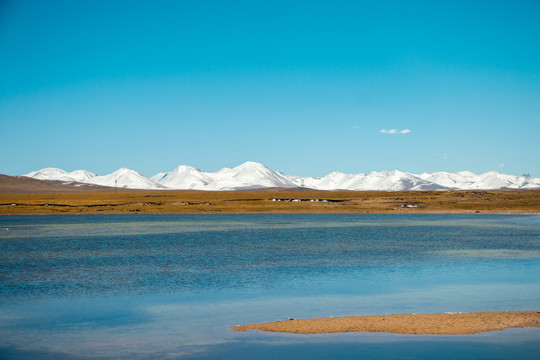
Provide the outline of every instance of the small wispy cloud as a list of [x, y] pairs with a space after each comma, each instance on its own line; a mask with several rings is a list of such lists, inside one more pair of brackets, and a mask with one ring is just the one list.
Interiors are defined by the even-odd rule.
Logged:
[[441, 157], [443, 160], [447, 160], [450, 156], [450, 154], [446, 152], [442, 153], [437, 153], [436, 156]]
[[404, 129], [400, 130], [396, 129], [382, 129], [381, 128], [380, 133], [387, 134], [391, 134], [389, 135], [396, 134], [407, 134], [411, 132], [411, 130], [409, 129]]
[[501, 163], [500, 162], [499, 167], [501, 167], [501, 168], [505, 166], [505, 163]]
[[352, 128], [355, 129], [360, 128], [360, 125], [353, 125]]

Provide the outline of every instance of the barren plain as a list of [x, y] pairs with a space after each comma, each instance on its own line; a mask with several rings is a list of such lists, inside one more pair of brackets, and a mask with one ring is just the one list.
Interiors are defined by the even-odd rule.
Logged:
[[408, 192], [344, 191], [281, 190], [214, 192], [192, 191], [102, 191], [43, 193], [22, 193], [0, 194], [0, 214], [104, 213], [271, 213], [477, 213], [540, 213], [540, 190], [504, 191], [412, 191]]

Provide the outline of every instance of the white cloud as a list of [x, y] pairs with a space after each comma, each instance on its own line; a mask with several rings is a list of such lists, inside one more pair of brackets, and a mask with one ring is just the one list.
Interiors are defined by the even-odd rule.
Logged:
[[506, 165], [504, 163], [500, 163], [499, 166], [499, 167], [503, 167]]
[[355, 125], [351, 127], [354, 129], [359, 128], [360, 128], [360, 125]]
[[443, 160], [447, 160], [450, 156], [450, 154], [446, 152], [442, 153], [437, 153], [436, 156], [441, 157]]
[[391, 134], [389, 135], [396, 134], [407, 134], [411, 132], [411, 130], [409, 129], [398, 130], [396, 129], [381, 129], [380, 132], [386, 134]]

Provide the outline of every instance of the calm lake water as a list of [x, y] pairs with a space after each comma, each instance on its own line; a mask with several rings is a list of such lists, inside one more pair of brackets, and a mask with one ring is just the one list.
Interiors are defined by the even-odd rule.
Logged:
[[282, 334], [251, 331], [234, 333], [229, 327], [237, 324], [314, 317], [374, 314], [489, 311], [496, 310], [540, 310], [540, 216], [536, 215], [366, 215], [150, 215], [0, 216], [0, 359], [178, 359], [322, 359], [393, 358], [486, 359], [538, 359], [540, 351], [540, 328], [515, 329], [464, 336], [429, 336], [363, 333], [306, 335]]

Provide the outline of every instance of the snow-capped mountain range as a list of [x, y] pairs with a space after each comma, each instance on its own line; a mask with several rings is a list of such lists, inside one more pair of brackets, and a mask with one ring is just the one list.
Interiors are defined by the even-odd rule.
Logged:
[[276, 172], [259, 163], [247, 162], [233, 168], [224, 168], [214, 173], [205, 172], [184, 164], [169, 172], [156, 174], [149, 179], [134, 170], [122, 168], [110, 174], [102, 176], [83, 170], [68, 172], [55, 168], [46, 168], [23, 176], [45, 180], [57, 180], [69, 183], [81, 183], [137, 189], [176, 190], [243, 190], [276, 187], [287, 188], [302, 187], [321, 190], [366, 190], [399, 191], [407, 190], [492, 189], [510, 188], [515, 189], [527, 189], [540, 188], [540, 178], [534, 178], [502, 174], [495, 171], [479, 174], [466, 171], [454, 173], [443, 172], [415, 174], [404, 172], [398, 170], [355, 174], [347, 174], [339, 172], [333, 172], [323, 177], [299, 177]]

